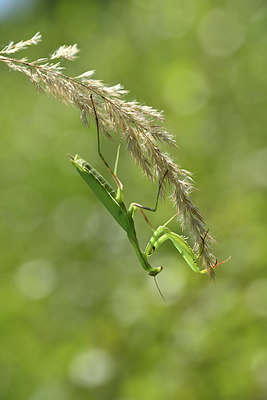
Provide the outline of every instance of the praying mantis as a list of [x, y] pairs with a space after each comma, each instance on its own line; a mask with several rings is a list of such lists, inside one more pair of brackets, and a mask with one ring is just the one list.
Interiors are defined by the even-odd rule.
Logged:
[[[117, 187], [116, 192], [102, 175], [87, 162], [78, 155], [73, 156], [69, 154], [70, 159], [80, 175], [120, 226], [125, 232], [141, 265], [148, 275], [154, 277], [155, 282], [160, 293], [162, 295], [155, 279], [156, 276], [162, 271], [163, 267], [159, 266], [154, 267], [150, 265], [148, 259], [153, 253], [158, 248], [167, 240], [170, 240], [189, 266], [194, 272], [204, 274], [208, 273], [208, 269], [201, 269], [199, 265], [199, 260], [201, 253], [197, 256], [184, 237], [170, 230], [166, 225], [178, 214], [176, 214], [168, 221], [163, 225], [154, 230], [152, 235], [144, 251], [141, 250], [137, 237], [134, 220], [135, 212], [138, 208], [148, 224], [152, 227], [143, 210], [147, 210], [155, 213], [157, 209], [162, 183], [168, 172], [167, 170], [161, 181], [160, 181], [154, 208], [147, 207], [137, 203], [131, 203], [128, 210], [124, 202], [124, 194], [123, 185], [117, 176], [118, 165], [120, 149], [120, 144], [119, 144], [116, 157], [114, 172], [106, 161], [101, 152], [100, 145], [100, 136], [98, 119], [97, 114], [92, 97], [91, 96], [93, 110], [95, 115], [97, 134], [97, 139], [98, 153], [100, 157], [109, 171]], [[212, 268], [213, 268], [229, 260], [228, 259], [219, 263], [216, 261]], [[204, 247], [205, 237], [202, 239]]]

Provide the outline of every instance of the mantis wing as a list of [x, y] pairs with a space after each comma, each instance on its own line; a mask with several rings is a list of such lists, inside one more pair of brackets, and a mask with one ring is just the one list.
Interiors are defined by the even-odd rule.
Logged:
[[128, 233], [129, 227], [127, 216], [127, 212], [124, 203], [119, 204], [116, 200], [116, 194], [114, 190], [99, 172], [94, 169], [88, 162], [82, 159], [77, 155], [75, 157], [71, 156], [71, 161], [76, 167], [80, 175], [102, 203], [122, 228]]

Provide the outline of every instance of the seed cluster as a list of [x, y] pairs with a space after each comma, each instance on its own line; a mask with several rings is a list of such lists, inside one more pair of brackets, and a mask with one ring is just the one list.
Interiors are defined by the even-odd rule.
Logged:
[[79, 50], [76, 45], [63, 45], [49, 57], [30, 61], [26, 58], [15, 58], [9, 56], [32, 45], [37, 45], [41, 40], [41, 35], [38, 33], [29, 40], [11, 43], [0, 51], [0, 61], [6, 63], [9, 67], [26, 75], [36, 88], [42, 92], [47, 92], [66, 103], [79, 109], [83, 123], [87, 126], [89, 120], [94, 117], [94, 105], [97, 113], [100, 130], [108, 137], [115, 133], [122, 137], [130, 154], [146, 175], [152, 182], [156, 177], [159, 181], [166, 174], [163, 185], [169, 184], [173, 189], [171, 197], [178, 213], [178, 219], [183, 229], [188, 225], [195, 244], [194, 249], [197, 254], [201, 252], [202, 266], [208, 269], [212, 277], [213, 271], [211, 267], [214, 263], [215, 258], [210, 251], [210, 246], [213, 239], [206, 229], [203, 217], [198, 209], [191, 201], [190, 194], [193, 189], [192, 180], [190, 172], [180, 168], [167, 154], [162, 152], [160, 148], [160, 143], [165, 142], [170, 145], [175, 145], [175, 138], [166, 131], [162, 124], [164, 119], [162, 112], [134, 101], [126, 101], [123, 97], [127, 92], [122, 85], [108, 86], [101, 81], [91, 78], [95, 71], [90, 70], [76, 77], [70, 77], [62, 73], [63, 68], [57, 60], [63, 58], [74, 61]]

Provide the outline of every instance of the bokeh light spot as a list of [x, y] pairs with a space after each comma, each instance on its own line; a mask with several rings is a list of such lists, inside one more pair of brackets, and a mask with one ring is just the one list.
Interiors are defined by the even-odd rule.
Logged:
[[96, 348], [91, 350], [81, 353], [75, 356], [71, 363], [69, 372], [70, 378], [74, 383], [80, 386], [89, 387], [95, 387], [100, 386], [110, 381], [113, 377], [115, 373], [115, 363], [113, 358], [103, 349]]
[[[262, 348], [255, 354], [252, 361], [251, 368], [254, 378], [258, 385], [265, 393], [267, 396], [267, 378], [266, 380], [267, 374], [267, 352], [266, 348]], [[261, 398], [265, 398], [267, 397], [263, 397]]]
[[1, 196], [0, 205], [0, 220], [11, 230], [21, 232], [29, 232], [36, 229], [42, 220], [42, 214], [44, 211], [44, 203], [42, 198], [39, 193], [30, 186], [26, 185], [14, 185], [4, 192]]
[[52, 264], [45, 260], [39, 259], [41, 260], [35, 260], [29, 261], [19, 266], [15, 274], [15, 281], [18, 288], [22, 294], [26, 297], [30, 299], [35, 300], [41, 299], [47, 297], [51, 293], [55, 286], [57, 280], [55, 270]]
[[179, 10], [174, 12], [176, 5], [176, 0], [166, 0], [162, 1], [152, 2], [153, 6], [150, 11], [151, 20], [150, 20], [153, 25], [153, 33], [157, 36], [162, 38], [166, 38], [170, 37], [177, 38], [182, 36], [187, 33], [192, 26], [195, 20], [196, 16], [196, 6], [194, 1], [179, 0]]
[[175, 66], [170, 69], [168, 73], [164, 90], [164, 95], [169, 107], [173, 109], [181, 114], [193, 114], [202, 108], [207, 102], [209, 95], [209, 90], [208, 85], [205, 79], [199, 71], [191, 69], [186, 66]]
[[261, 148], [252, 153], [239, 167], [239, 168], [243, 170], [239, 172], [243, 175], [244, 182], [257, 186], [267, 187], [266, 161], [267, 159], [267, 147]]
[[[137, 321], [141, 321], [145, 318], [146, 314], [149, 310], [150, 303], [146, 300], [146, 291], [139, 285], [138, 296], [136, 294], [136, 287], [130, 283], [123, 282], [123, 285], [115, 288], [112, 295], [110, 303], [111, 311], [116, 319], [122, 324], [127, 326], [136, 324]], [[156, 288], [153, 289], [156, 291]]]
[[55, 381], [56, 382], [49, 382], [46, 384], [38, 388], [28, 399], [29, 400], [69, 400], [70, 398], [68, 392], [68, 388], [62, 385], [62, 384]]
[[237, 99], [240, 102], [247, 105], [255, 104], [259, 104], [265, 102], [267, 98], [267, 82], [265, 74], [267, 69], [267, 58], [264, 53], [267, 45], [267, 41], [262, 44], [260, 44], [258, 48], [252, 53], [241, 58], [234, 66], [236, 77], [234, 85], [234, 92]]
[[247, 295], [247, 305], [251, 312], [255, 315], [264, 317], [267, 316], [267, 279], [258, 279], [251, 283], [252, 284], [248, 287], [246, 295]]
[[13, 14], [15, 14], [24, 9], [29, 7], [31, 5], [32, 1], [33, 0], [0, 0], [0, 20], [8, 17]]
[[[70, 242], [77, 243], [85, 241], [88, 237], [90, 233], [90, 204], [87, 198], [80, 197], [76, 196], [70, 196], [60, 202], [55, 211], [54, 217], [54, 221], [56, 230], [60, 236], [64, 241]], [[97, 229], [97, 219], [94, 222], [94, 228]]]
[[[158, 256], [157, 259], [157, 265], [163, 266], [163, 271], [157, 277], [157, 281], [160, 288], [163, 294], [166, 299], [168, 305], [175, 303], [179, 301], [183, 295], [187, 283], [186, 276], [184, 270], [187, 266], [184, 262], [184, 260], [164, 256], [162, 259]], [[155, 296], [153, 297], [160, 299], [158, 291], [156, 287], [153, 279], [148, 279], [147, 282], [152, 294]]]
[[199, 32], [198, 34], [200, 42], [205, 52], [209, 55], [215, 57], [227, 57], [240, 48], [245, 39], [245, 30], [242, 24], [235, 17], [221, 9], [213, 9], [205, 16], [200, 25]]

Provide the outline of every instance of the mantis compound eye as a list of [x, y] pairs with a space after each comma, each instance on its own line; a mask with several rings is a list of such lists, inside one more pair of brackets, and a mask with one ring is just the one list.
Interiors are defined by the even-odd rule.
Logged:
[[151, 270], [148, 274], [149, 276], [153, 276], [154, 277], [160, 273], [162, 271], [163, 267], [161, 266], [157, 267], [156, 267]]

